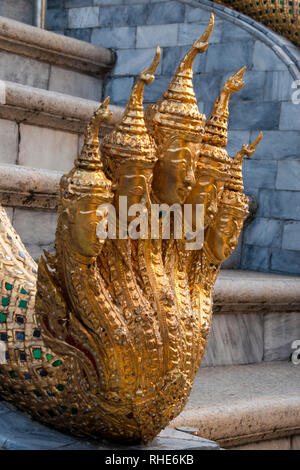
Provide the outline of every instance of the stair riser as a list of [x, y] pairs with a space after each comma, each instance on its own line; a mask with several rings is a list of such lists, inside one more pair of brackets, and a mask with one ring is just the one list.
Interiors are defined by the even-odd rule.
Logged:
[[263, 361], [274, 361], [289, 360], [293, 351], [292, 346], [293, 341], [300, 340], [300, 312], [288, 312], [286, 313], [281, 311], [264, 314], [256, 313], [215, 314], [213, 317], [212, 326], [205, 355], [201, 367], [259, 363]]
[[102, 101], [103, 79], [94, 77], [75, 71], [65, 69], [61, 67], [17, 54], [4, 51], [0, 51], [0, 79], [51, 91], [58, 92], [90, 100], [98, 101]]

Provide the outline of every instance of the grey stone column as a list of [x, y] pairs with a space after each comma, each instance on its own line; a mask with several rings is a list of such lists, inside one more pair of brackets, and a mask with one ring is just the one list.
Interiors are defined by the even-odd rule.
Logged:
[[34, 13], [34, 0], [20, 0], [16, 1], [8, 0], [0, 0], [0, 16], [7, 17], [21, 22], [33, 25]]

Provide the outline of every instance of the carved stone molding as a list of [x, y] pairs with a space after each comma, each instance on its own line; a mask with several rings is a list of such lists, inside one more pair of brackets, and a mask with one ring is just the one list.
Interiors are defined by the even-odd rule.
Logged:
[[95, 76], [100, 76], [111, 69], [115, 61], [115, 57], [114, 52], [109, 49], [92, 45], [78, 40], [54, 33], [3, 17], [0, 17], [0, 49], [19, 54], [39, 60]]
[[0, 199], [2, 204], [6, 206], [28, 208], [41, 209], [56, 210], [58, 201], [58, 189], [59, 183], [62, 173], [57, 171], [32, 168], [15, 165], [0, 165]]
[[[60, 93], [35, 88], [10, 82], [0, 81], [0, 118], [11, 120], [19, 122], [69, 131], [79, 133], [83, 132], [90, 117], [100, 104], [97, 102], [83, 99]], [[119, 121], [123, 113], [123, 108], [111, 105], [110, 108], [113, 114], [112, 121], [107, 125], [102, 125], [100, 129], [100, 135], [104, 135], [111, 130]]]
[[215, 286], [214, 299], [214, 313], [270, 313], [279, 312], [283, 313], [292, 312], [300, 312], [300, 279], [296, 277], [274, 274], [235, 270], [223, 270], [220, 274]]

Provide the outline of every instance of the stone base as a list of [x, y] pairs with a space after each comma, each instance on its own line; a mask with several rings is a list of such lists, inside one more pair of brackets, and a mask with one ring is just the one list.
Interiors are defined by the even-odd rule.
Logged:
[[168, 428], [163, 431], [150, 443], [146, 445], [124, 446], [117, 444], [112, 444], [90, 440], [76, 438], [53, 430], [32, 420], [26, 414], [16, 411], [12, 405], [0, 402], [0, 450], [107, 450], [126, 450], [130, 451], [135, 450], [176, 450], [181, 451], [192, 450], [219, 450], [219, 445], [212, 441], [205, 439], [183, 432]]
[[262, 441], [274, 441], [279, 445], [281, 439], [288, 438], [291, 448], [299, 445], [299, 441], [294, 439], [300, 434], [300, 408], [299, 387], [300, 383], [299, 366], [288, 361], [242, 365], [200, 368], [196, 376], [191, 394], [188, 402], [182, 413], [171, 422], [170, 426], [182, 431], [191, 432], [190, 427], [198, 429], [198, 433], [203, 437], [218, 442], [222, 448], [229, 449], [249, 445], [257, 445]]

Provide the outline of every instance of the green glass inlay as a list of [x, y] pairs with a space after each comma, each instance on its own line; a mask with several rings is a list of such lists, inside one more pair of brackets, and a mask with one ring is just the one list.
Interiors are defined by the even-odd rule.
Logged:
[[4, 313], [0, 313], [0, 323], [5, 323], [7, 318], [7, 314]]
[[58, 391], [63, 391], [64, 389], [64, 385], [60, 384], [59, 383], [56, 387]]
[[27, 306], [28, 302], [24, 300], [20, 300], [19, 304], [19, 308], [27, 308]]
[[289, 10], [289, 13], [292, 14], [293, 14], [293, 10]]
[[33, 351], [33, 355], [35, 359], [41, 359], [42, 357], [42, 353], [41, 349], [34, 349]]
[[61, 365], [62, 363], [62, 361], [60, 360], [55, 361], [52, 365], [54, 366], [52, 367], [57, 367]]
[[13, 288], [13, 284], [11, 284], [7, 282], [6, 281], [5, 286], [6, 290], [12, 290]]
[[10, 298], [8, 297], [2, 297], [2, 303], [1, 301], [2, 306], [8, 306], [10, 302]]
[[38, 390], [34, 390], [35, 395], [40, 398], [41, 396], [42, 398], [42, 393], [39, 391]]
[[49, 354], [46, 354], [46, 358], [49, 362], [53, 357], [53, 356]]
[[10, 373], [10, 377], [13, 379], [14, 379], [18, 376], [17, 375], [15, 372], [11, 371]]
[[21, 291], [19, 291], [23, 294], [29, 295], [29, 293], [25, 290], [26, 289], [22, 287]]

